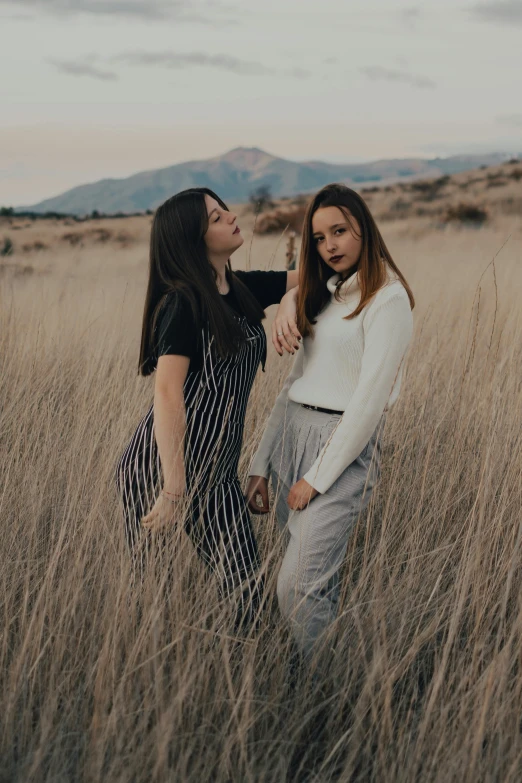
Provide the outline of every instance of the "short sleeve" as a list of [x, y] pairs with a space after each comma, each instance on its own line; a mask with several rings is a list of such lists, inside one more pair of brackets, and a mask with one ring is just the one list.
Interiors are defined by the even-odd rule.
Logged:
[[193, 358], [197, 350], [197, 336], [194, 318], [190, 304], [184, 296], [178, 293], [169, 294], [159, 315], [156, 329], [157, 333], [158, 357], [162, 355], [182, 355]]
[[241, 282], [245, 284], [257, 300], [263, 309], [273, 304], [278, 304], [286, 292], [287, 280], [287, 272], [270, 270], [268, 271], [257, 270], [249, 271], [243, 271], [239, 270], [234, 272]]

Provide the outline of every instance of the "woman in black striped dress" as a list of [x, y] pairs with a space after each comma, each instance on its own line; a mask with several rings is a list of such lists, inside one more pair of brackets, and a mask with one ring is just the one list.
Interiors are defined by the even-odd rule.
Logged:
[[292, 352], [300, 345], [294, 321], [297, 272], [255, 271], [233, 273], [229, 256], [244, 243], [235, 216], [218, 196], [207, 188], [194, 188], [175, 195], [157, 209], [151, 231], [149, 279], [143, 319], [139, 372], [145, 376], [156, 371], [154, 401], [134, 433], [119, 462], [116, 481], [123, 502], [126, 536], [136, 564], [142, 565], [147, 533], [183, 519], [184, 527], [204, 562], [216, 573], [225, 595], [237, 595], [241, 620], [249, 617], [259, 603], [260, 591], [257, 576], [259, 556], [247, 506], [237, 475], [247, 402], [258, 366], [266, 360], [266, 339], [262, 322], [265, 307], [280, 302], [288, 291], [282, 314], [278, 313], [278, 331], [284, 331], [288, 339], [274, 338]]

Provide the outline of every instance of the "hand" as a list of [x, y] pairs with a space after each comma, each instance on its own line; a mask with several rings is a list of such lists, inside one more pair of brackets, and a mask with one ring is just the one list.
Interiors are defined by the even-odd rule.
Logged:
[[281, 300], [275, 317], [272, 326], [272, 341], [276, 351], [281, 357], [283, 354], [283, 349], [290, 353], [294, 354], [299, 347], [299, 343], [302, 339], [295, 320], [296, 312], [297, 288], [293, 288], [285, 294]]
[[[269, 512], [268, 489], [268, 481], [266, 478], [258, 476], [250, 476], [248, 482], [246, 496], [248, 507], [253, 514], [263, 514]], [[258, 504], [257, 500], [261, 500], [261, 504]]]
[[320, 493], [314, 488], [303, 478], [292, 486], [287, 498], [287, 503], [292, 510], [303, 510], [310, 502], [310, 501]]
[[184, 499], [182, 495], [176, 502], [172, 502], [160, 493], [154, 505], [147, 515], [141, 519], [141, 523], [142, 527], [149, 531], [155, 531], [163, 529], [173, 524], [180, 519]]

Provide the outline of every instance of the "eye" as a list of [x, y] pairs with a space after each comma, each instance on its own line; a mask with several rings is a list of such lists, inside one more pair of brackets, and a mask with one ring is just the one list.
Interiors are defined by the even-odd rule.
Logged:
[[220, 217], [219, 214], [214, 222], [215, 223], [219, 221]]
[[315, 237], [315, 243], [318, 244], [321, 240], [322, 242], [323, 237]]
[[345, 231], [345, 229], [343, 228], [338, 228], [335, 233], [344, 233]]

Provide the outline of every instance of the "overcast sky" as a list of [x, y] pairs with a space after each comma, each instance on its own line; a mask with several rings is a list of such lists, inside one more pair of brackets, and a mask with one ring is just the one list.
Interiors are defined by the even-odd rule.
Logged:
[[347, 161], [488, 151], [522, 151], [522, 0], [447, 1], [347, 0], [189, 0], [0, 0], [1, 47], [0, 116], [0, 204], [27, 205], [71, 187], [108, 176], [118, 177], [187, 160], [216, 156], [236, 146], [257, 146], [284, 158]]

